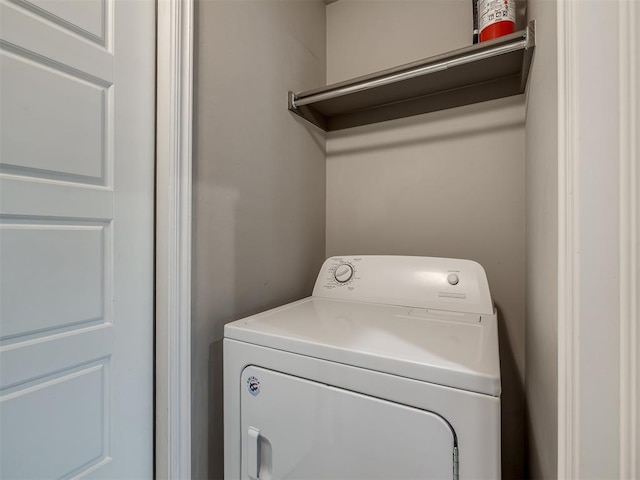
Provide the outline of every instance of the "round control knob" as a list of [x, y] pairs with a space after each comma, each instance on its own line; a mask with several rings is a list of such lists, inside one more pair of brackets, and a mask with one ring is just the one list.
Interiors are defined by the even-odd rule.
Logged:
[[459, 282], [459, 278], [457, 274], [452, 274], [449, 274], [447, 278], [448, 283], [452, 285], [457, 285]]
[[345, 283], [352, 279], [354, 274], [354, 270], [352, 266], [348, 264], [340, 264], [335, 270], [334, 274], [334, 278], [340, 283]]

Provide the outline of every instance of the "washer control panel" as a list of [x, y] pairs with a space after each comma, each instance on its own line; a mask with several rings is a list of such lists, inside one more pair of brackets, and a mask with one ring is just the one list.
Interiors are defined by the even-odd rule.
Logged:
[[345, 256], [329, 258], [325, 261], [315, 285], [313, 296], [366, 302], [427, 308], [470, 313], [493, 314], [493, 306], [484, 269], [476, 262], [467, 260], [427, 257], [387, 256]]
[[325, 274], [323, 282], [326, 289], [331, 289], [339, 287], [346, 287], [353, 290], [353, 285], [358, 278], [356, 264], [360, 261], [353, 258], [348, 258], [337, 257], [328, 260], [323, 267]]
[[459, 282], [459, 278], [457, 274], [453, 273], [452, 273], [447, 276], [447, 280], [450, 285], [457, 285]]
[[349, 263], [340, 263], [335, 269], [333, 274], [335, 279], [338, 283], [343, 284], [348, 282], [352, 280], [355, 272], [355, 268]]

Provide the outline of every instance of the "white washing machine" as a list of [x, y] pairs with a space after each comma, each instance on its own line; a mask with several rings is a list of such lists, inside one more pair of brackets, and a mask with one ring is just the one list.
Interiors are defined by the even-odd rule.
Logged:
[[419, 257], [383, 256], [332, 257], [324, 263], [311, 297], [225, 325], [224, 345], [225, 479], [500, 479], [500, 378], [497, 323], [485, 272], [478, 263], [466, 260]]

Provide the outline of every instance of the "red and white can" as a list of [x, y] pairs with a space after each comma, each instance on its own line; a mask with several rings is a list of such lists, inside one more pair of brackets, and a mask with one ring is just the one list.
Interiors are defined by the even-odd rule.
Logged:
[[515, 0], [478, 0], [478, 6], [479, 42], [481, 42], [489, 40], [515, 32], [516, 11], [515, 4]]

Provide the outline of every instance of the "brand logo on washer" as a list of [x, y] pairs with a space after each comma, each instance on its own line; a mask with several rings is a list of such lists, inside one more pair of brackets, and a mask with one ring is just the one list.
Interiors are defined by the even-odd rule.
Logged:
[[257, 396], [260, 392], [260, 384], [259, 380], [255, 377], [254, 376], [250, 376], [247, 380], [247, 386], [248, 390], [253, 396]]

